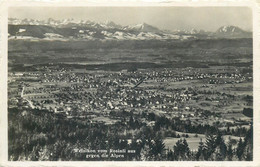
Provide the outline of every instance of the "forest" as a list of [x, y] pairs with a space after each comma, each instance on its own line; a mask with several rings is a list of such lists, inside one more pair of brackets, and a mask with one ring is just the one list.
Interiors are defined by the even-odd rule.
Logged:
[[[100, 123], [92, 123], [90, 119], [82, 118], [77, 118], [69, 119], [59, 114], [55, 114], [46, 110], [26, 109], [18, 107], [19, 108], [9, 108], [8, 115], [8, 139], [9, 145], [8, 156], [11, 161], [23, 160], [34, 161], [59, 161], [57, 160], [76, 161], [115, 160], [111, 153], [106, 158], [87, 158], [85, 153], [75, 152], [75, 149], [85, 149], [102, 150], [118, 149], [135, 150], [134, 154], [125, 154], [125, 157], [117, 158], [116, 160], [140, 161], [232, 161], [236, 160], [249, 161], [253, 160], [253, 124], [248, 130], [244, 128], [222, 130], [222, 131], [212, 126], [202, 126], [204, 125], [195, 126], [182, 121], [177, 118], [170, 119], [150, 113], [144, 113], [141, 115], [135, 115], [131, 112], [111, 113], [109, 114], [121, 114], [123, 119], [117, 123], [108, 125]], [[197, 151], [192, 151], [189, 146], [185, 138], [190, 136], [184, 136], [176, 135], [175, 130], [190, 132], [198, 134], [206, 134], [206, 138], [205, 142], [200, 142]], [[169, 136], [179, 138], [176, 144], [171, 148], [166, 148], [164, 143], [163, 138]], [[151, 127], [139, 121], [138, 117], [145, 117], [149, 120], [155, 121], [155, 125]], [[222, 136], [226, 134], [230, 134], [241, 137], [239, 141], [230, 139], [226, 143]], [[130, 143], [127, 141], [131, 139]]]

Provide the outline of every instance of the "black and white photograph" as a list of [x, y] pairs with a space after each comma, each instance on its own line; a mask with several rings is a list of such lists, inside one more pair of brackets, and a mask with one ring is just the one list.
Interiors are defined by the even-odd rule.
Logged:
[[8, 15], [7, 102], [8, 161], [165, 161], [253, 161], [254, 116], [253, 99], [253, 10], [249, 7], [239, 6], [83, 6], [13, 6], [8, 8]]

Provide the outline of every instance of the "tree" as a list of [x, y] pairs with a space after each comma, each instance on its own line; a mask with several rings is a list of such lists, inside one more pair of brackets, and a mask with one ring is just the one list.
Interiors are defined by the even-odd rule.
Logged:
[[216, 137], [214, 135], [210, 134], [209, 133], [206, 137], [206, 147], [207, 153], [205, 159], [206, 160], [213, 160], [212, 154], [215, 152], [216, 146], [216, 142], [215, 144]]
[[134, 121], [133, 116], [130, 116], [129, 123], [130, 128], [135, 129], [134, 125]]
[[147, 144], [145, 144], [141, 150], [140, 153], [140, 160], [144, 161], [151, 160], [150, 149], [149, 145]]
[[251, 126], [247, 133], [246, 134], [244, 142], [245, 151], [244, 152], [244, 159], [247, 161], [251, 161], [253, 158], [253, 127], [251, 124]]
[[165, 145], [162, 140], [161, 138], [157, 137], [154, 142], [155, 143], [152, 143], [151, 149], [151, 153], [155, 158], [155, 160], [162, 160], [163, 158], [164, 156], [165, 158]]
[[176, 144], [174, 145], [173, 150], [174, 150], [173, 157], [174, 160], [179, 160], [183, 161], [191, 159], [190, 158], [190, 149], [187, 142], [185, 138], [183, 139], [178, 140]]
[[196, 158], [196, 160], [200, 161], [198, 160], [202, 161], [205, 160], [206, 152], [206, 148], [203, 142], [202, 143], [202, 139], [200, 137], [199, 147], [198, 145], [198, 150], [195, 156]]
[[170, 150], [168, 151], [166, 157], [167, 155], [167, 160], [171, 161], [175, 160], [174, 159], [173, 155], [174, 157], [173, 152], [174, 151]]
[[240, 138], [238, 143], [236, 151], [236, 155], [239, 160], [242, 160], [242, 158], [244, 151], [244, 145], [242, 139]]
[[228, 142], [227, 151], [227, 160], [230, 161], [232, 160], [233, 156], [232, 142], [230, 141]]
[[221, 133], [218, 133], [218, 134], [215, 141], [216, 146], [215, 153], [215, 157], [214, 159], [218, 161], [223, 160], [225, 160], [227, 152], [227, 148], [225, 143], [222, 137]]

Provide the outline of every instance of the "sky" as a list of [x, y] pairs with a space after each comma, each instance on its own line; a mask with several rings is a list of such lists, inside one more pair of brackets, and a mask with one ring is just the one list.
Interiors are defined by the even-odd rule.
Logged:
[[170, 7], [166, 7], [160, 6], [162, 7], [13, 7], [9, 8], [8, 15], [9, 18], [30, 19], [34, 19], [45, 20], [49, 18], [58, 19], [67, 19], [72, 18], [75, 20], [87, 20], [99, 22], [112, 21], [123, 26], [144, 23], [146, 23], [164, 30], [171, 30], [184, 29], [189, 30], [193, 28], [198, 30], [202, 29], [208, 31], [216, 31], [219, 27], [227, 25], [234, 25], [248, 31], [252, 31], [252, 9], [245, 7]]

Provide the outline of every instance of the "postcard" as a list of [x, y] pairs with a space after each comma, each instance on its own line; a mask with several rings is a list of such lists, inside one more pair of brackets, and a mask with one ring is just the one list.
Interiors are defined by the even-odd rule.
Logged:
[[259, 3], [252, 1], [188, 1], [184, 2], [174, 1], [141, 2], [115, 1], [109, 3], [105, 1], [4, 1], [1, 5], [1, 94], [1, 162], [1, 166], [207, 166], [259, 166], [259, 89], [259, 13]]

